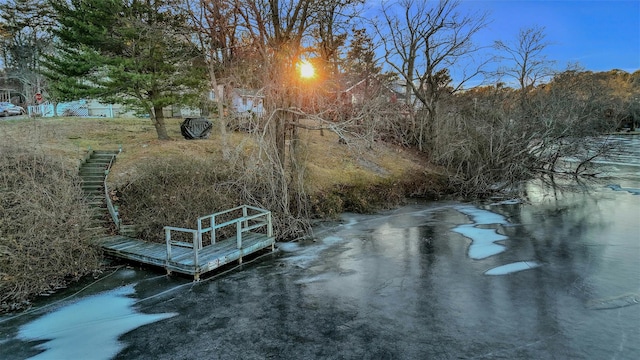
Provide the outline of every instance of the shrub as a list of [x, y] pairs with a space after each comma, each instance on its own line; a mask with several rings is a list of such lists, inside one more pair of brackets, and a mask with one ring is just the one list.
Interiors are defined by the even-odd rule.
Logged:
[[164, 242], [163, 226], [171, 226], [195, 229], [197, 225], [196, 221], [198, 217], [210, 214], [240, 205], [243, 203], [232, 190], [233, 170], [212, 159], [172, 155], [168, 156], [149, 158], [137, 168], [136, 176], [117, 188], [121, 215], [124, 223], [135, 224], [141, 238], [155, 242]]
[[384, 209], [396, 207], [404, 203], [406, 199], [412, 197], [430, 200], [435, 200], [455, 192], [446, 182], [446, 178], [441, 175], [416, 172], [406, 174], [398, 178], [391, 178], [369, 183], [340, 184], [333, 186], [330, 190], [314, 194], [311, 199], [311, 206], [313, 215], [319, 218], [326, 218], [337, 219], [342, 212], [371, 213]]
[[101, 256], [99, 249], [90, 244], [90, 238], [96, 234], [92, 230], [91, 210], [84, 202], [79, 179], [75, 173], [64, 168], [63, 163], [45, 155], [13, 145], [1, 145], [0, 150], [0, 223], [0, 310], [14, 310], [27, 305], [34, 296], [61, 287], [74, 280], [99, 268]]

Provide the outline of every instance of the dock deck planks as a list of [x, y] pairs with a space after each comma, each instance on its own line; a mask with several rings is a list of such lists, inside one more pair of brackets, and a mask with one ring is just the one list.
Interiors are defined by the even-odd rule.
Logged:
[[200, 275], [209, 272], [233, 261], [242, 261], [243, 257], [270, 247], [273, 251], [275, 238], [259, 233], [247, 232], [242, 237], [242, 249], [237, 249], [235, 236], [204, 247], [198, 251], [198, 265], [194, 267], [194, 249], [177, 246], [171, 246], [172, 260], [168, 262], [166, 244], [148, 242], [142, 240], [120, 235], [110, 236], [96, 239], [95, 243], [103, 248], [106, 255], [164, 268], [169, 272], [175, 272], [193, 276], [197, 281]]

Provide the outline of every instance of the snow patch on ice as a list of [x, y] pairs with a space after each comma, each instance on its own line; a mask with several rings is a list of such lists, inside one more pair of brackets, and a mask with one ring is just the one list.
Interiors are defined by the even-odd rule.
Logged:
[[345, 227], [343, 228], [349, 229], [358, 224], [358, 220], [357, 219], [353, 217], [343, 216], [343, 219], [346, 220], [346, 223], [341, 224], [340, 226]]
[[616, 184], [613, 184], [605, 186], [615, 191], [625, 191], [630, 193], [634, 195], [640, 195], [640, 189], [633, 188], [629, 188], [621, 187], [620, 185]]
[[45, 341], [36, 347], [45, 350], [30, 359], [111, 359], [126, 346], [117, 339], [123, 334], [144, 325], [175, 316], [175, 313], [145, 314], [137, 312], [133, 307], [135, 299], [128, 296], [135, 293], [134, 284], [88, 297], [43, 316], [21, 327], [18, 336], [21, 340], [32, 341]]
[[468, 250], [469, 257], [476, 259], [483, 259], [505, 251], [506, 247], [500, 244], [495, 244], [496, 241], [507, 240], [506, 236], [497, 233], [495, 229], [478, 228], [473, 224], [467, 224], [461, 225], [452, 230], [472, 240], [472, 242]]
[[489, 204], [492, 206], [499, 205], [513, 205], [520, 204], [523, 202], [519, 199], [507, 199], [509, 200], [505, 200]]
[[484, 274], [487, 275], [505, 275], [525, 270], [533, 269], [539, 267], [540, 265], [537, 261], [520, 261], [518, 262], [510, 263], [487, 270]]
[[628, 293], [617, 296], [608, 298], [598, 299], [591, 300], [586, 304], [588, 309], [597, 310], [612, 309], [616, 309], [633, 305], [637, 305], [640, 304], [640, 293]]
[[344, 239], [340, 237], [336, 236], [328, 236], [322, 239], [322, 243], [328, 245], [333, 245], [344, 241]]
[[471, 206], [457, 206], [454, 208], [458, 211], [471, 217], [473, 222], [477, 225], [497, 224], [508, 225], [507, 219], [503, 216], [499, 214], [486, 210], [481, 209]]
[[284, 252], [292, 252], [297, 250], [301, 247], [300, 246], [297, 242], [281, 242], [277, 244], [278, 250], [280, 250]]
[[468, 256], [474, 259], [483, 259], [505, 251], [506, 247], [500, 244], [496, 244], [495, 242], [508, 239], [507, 237], [498, 233], [496, 229], [478, 227], [478, 225], [489, 225], [493, 224], [504, 225], [510, 224], [504, 216], [485, 210], [469, 206], [459, 206], [454, 208], [464, 214], [469, 216], [474, 224], [466, 224], [458, 226], [452, 230], [468, 238], [472, 241], [468, 251]]
[[317, 282], [321, 282], [329, 280], [332, 277], [328, 274], [319, 274], [321, 275], [317, 275], [303, 278], [295, 281], [294, 283], [297, 284], [308, 284]]

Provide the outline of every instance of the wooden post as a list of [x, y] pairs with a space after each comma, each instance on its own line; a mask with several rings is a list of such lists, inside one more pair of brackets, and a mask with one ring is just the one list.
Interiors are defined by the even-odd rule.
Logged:
[[193, 233], [193, 240], [194, 260], [194, 267], [197, 272], [198, 262], [198, 253], [199, 249], [197, 246], [198, 238], [198, 234], [200, 233], [194, 232]]
[[169, 229], [165, 227], [165, 239], [167, 248], [166, 252], [167, 256], [167, 261], [170, 261], [172, 257], [171, 254], [171, 240], [170, 229]]
[[197, 223], [197, 235], [198, 249], [202, 249], [202, 219], [200, 218], [198, 218]]
[[242, 208], [243, 219], [244, 218], [245, 218], [244, 223], [244, 227], [247, 228], [248, 226], [248, 220], [246, 220], [248, 214], [247, 210], [247, 206], [245, 204]]
[[236, 227], [237, 245], [237, 249], [240, 250], [240, 255], [238, 259], [238, 264], [242, 264], [242, 250], [241, 252], [242, 246], [242, 227], [241, 220], [240, 220], [236, 222]]
[[216, 242], [216, 238], [215, 221], [215, 215], [211, 215], [210, 223], [211, 229], [212, 227], [211, 234], [211, 244], [213, 244]]
[[237, 245], [237, 249], [241, 249], [242, 247], [242, 228], [241, 221], [237, 221], [239, 222], [236, 222], [236, 229]]

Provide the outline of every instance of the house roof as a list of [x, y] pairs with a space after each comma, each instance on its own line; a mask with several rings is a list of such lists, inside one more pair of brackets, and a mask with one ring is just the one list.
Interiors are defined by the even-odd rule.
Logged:
[[238, 96], [243, 97], [256, 97], [263, 98], [265, 97], [264, 92], [264, 88], [259, 89], [255, 90], [256, 89], [249, 89], [237, 88], [233, 90]]

